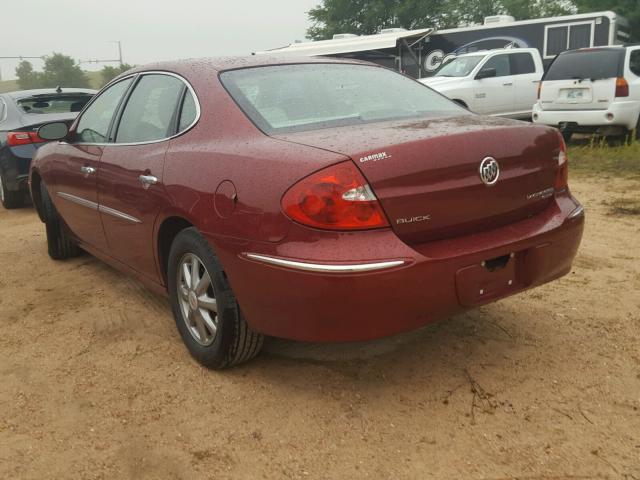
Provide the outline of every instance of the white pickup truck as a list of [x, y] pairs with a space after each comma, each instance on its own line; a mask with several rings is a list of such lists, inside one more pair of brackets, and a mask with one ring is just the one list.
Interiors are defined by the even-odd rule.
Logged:
[[424, 84], [448, 97], [476, 113], [522, 119], [530, 119], [533, 107], [537, 100], [538, 86], [544, 72], [543, 64], [538, 50], [533, 48], [518, 48], [481, 51], [459, 55], [445, 64], [431, 77], [419, 79]]

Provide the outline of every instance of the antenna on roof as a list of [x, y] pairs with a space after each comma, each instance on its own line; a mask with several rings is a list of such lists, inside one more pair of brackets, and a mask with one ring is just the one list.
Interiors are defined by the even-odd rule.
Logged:
[[57, 86], [55, 91], [59, 94], [62, 93], [62, 88], [59, 86]]

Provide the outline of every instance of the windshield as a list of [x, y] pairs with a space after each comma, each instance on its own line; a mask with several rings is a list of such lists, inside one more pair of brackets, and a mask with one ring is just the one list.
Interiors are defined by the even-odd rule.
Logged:
[[604, 79], [622, 76], [622, 69], [624, 58], [624, 50], [620, 49], [601, 49], [599, 50], [586, 50], [569, 52], [559, 55], [549, 68], [547, 73], [544, 78], [545, 81], [574, 79]]
[[452, 116], [468, 114], [468, 112], [444, 97], [415, 81], [384, 68], [359, 65], [337, 64], [300, 64], [294, 65], [249, 68], [224, 72], [220, 77], [223, 84], [245, 113], [265, 133], [274, 133], [311, 130], [336, 126], [358, 124], [407, 118]]
[[78, 93], [80, 94], [64, 94], [40, 95], [24, 98], [17, 100], [17, 104], [25, 113], [38, 114], [66, 113], [73, 112], [80, 112], [93, 96], [92, 94]]
[[455, 58], [442, 66], [435, 72], [434, 76], [451, 77], [465, 77], [469, 75], [480, 61], [486, 56], [483, 55], [479, 55], [475, 56], [468, 56]]

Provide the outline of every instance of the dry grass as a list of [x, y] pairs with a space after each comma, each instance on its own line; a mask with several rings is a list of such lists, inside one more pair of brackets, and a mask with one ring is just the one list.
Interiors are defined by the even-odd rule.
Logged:
[[615, 146], [608, 146], [604, 141], [596, 142], [594, 141], [586, 145], [569, 147], [570, 171], [579, 175], [584, 175], [591, 176], [595, 174], [604, 174], [635, 179], [640, 179], [640, 141], [634, 141], [623, 145]]

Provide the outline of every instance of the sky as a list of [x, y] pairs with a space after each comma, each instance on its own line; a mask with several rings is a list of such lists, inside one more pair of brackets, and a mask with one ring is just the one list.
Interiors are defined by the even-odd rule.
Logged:
[[[29, 15], [19, 15], [20, 21], [4, 20], [0, 35], [0, 56], [41, 56], [56, 52], [68, 55], [77, 60], [114, 59], [118, 58], [116, 39], [121, 42], [124, 62], [139, 65], [155, 61], [197, 57], [249, 54], [254, 51], [280, 47], [304, 38], [309, 24], [307, 12], [318, 4], [320, 0], [118, 0], [31, 0], [22, 6], [28, 7]], [[14, 70], [19, 60], [0, 59], [0, 72], [3, 80], [15, 78]], [[81, 64], [84, 70], [100, 70], [104, 64]], [[42, 69], [42, 60], [31, 60], [35, 69]]]

